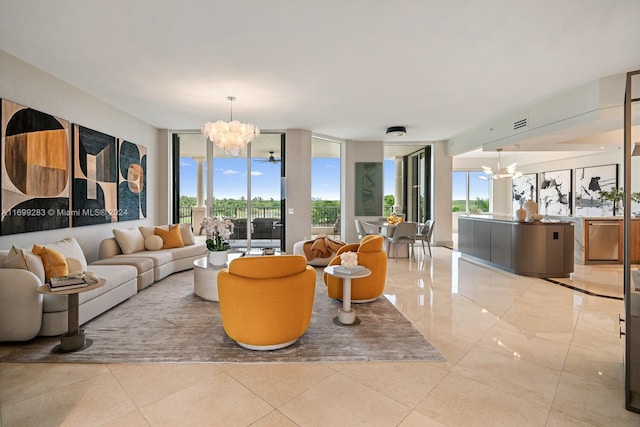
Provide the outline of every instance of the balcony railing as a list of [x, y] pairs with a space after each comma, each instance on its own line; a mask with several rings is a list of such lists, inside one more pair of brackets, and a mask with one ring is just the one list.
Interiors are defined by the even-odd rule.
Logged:
[[[340, 210], [340, 206], [321, 206], [317, 207], [312, 207], [311, 213], [312, 223], [312, 227], [325, 227], [334, 226], [338, 221]], [[247, 211], [246, 207], [215, 207], [211, 209], [211, 215], [214, 216], [229, 218], [247, 218]], [[270, 207], [255, 207], [251, 209], [252, 214], [250, 218], [281, 218], [281, 209]], [[192, 223], [192, 207], [188, 206], [181, 206], [179, 209], [179, 223]], [[384, 206], [383, 211], [385, 216], [389, 216], [393, 210], [393, 206]]]

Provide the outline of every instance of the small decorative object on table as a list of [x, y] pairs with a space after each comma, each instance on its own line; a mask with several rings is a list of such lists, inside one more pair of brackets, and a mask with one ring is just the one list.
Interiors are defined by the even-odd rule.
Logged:
[[538, 204], [534, 201], [530, 199], [529, 199], [524, 203], [524, 207], [527, 213], [526, 221], [533, 221], [533, 220], [530, 215], [536, 214], [538, 211]]
[[402, 217], [399, 216], [394, 213], [393, 213], [388, 217], [387, 218], [387, 223], [391, 225], [396, 225], [404, 221]]
[[344, 274], [352, 274], [363, 270], [364, 267], [358, 265], [357, 256], [356, 252], [347, 251], [340, 255], [341, 262], [341, 266], [335, 266], [334, 271]]
[[524, 222], [525, 221], [527, 217], [527, 213], [526, 209], [523, 208], [525, 200], [524, 198], [519, 198], [520, 208], [515, 211], [515, 219], [520, 222]]
[[233, 231], [233, 223], [230, 219], [226, 219], [216, 217], [212, 218], [207, 217], [203, 219], [201, 225], [206, 231], [207, 238], [206, 243], [207, 249], [210, 251], [209, 256], [209, 263], [213, 265], [224, 265], [227, 261], [228, 250], [230, 246], [228, 242], [230, 236]]

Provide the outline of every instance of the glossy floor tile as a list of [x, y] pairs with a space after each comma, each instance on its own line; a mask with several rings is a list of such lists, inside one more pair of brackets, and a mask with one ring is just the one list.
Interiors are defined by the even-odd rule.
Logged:
[[[280, 364], [130, 364], [114, 365], [26, 364], [0, 363], [0, 427], [29, 426], [400, 426], [640, 426], [640, 415], [624, 410], [623, 343], [618, 334], [618, 315], [624, 312], [622, 300], [590, 295], [545, 280], [518, 276], [467, 261], [455, 250], [433, 247], [433, 258], [403, 259], [390, 261], [385, 295], [446, 358], [445, 362], [391, 362]], [[564, 284], [615, 297], [623, 295], [621, 266], [576, 266], [576, 272], [568, 279], [556, 279]], [[11, 345], [0, 345], [0, 355], [11, 351]]]

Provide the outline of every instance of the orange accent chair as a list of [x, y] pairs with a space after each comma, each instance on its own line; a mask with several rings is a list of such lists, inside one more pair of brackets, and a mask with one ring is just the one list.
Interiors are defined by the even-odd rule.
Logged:
[[316, 274], [314, 268], [307, 265], [306, 257], [297, 255], [284, 255], [280, 256], [257, 256], [236, 258], [230, 262], [228, 267], [219, 272], [217, 278], [220, 311], [224, 330], [228, 336], [241, 346], [253, 350], [274, 350], [289, 346], [305, 333], [310, 323], [315, 292]]
[[[338, 250], [335, 257], [330, 261], [329, 265], [340, 265], [341, 261], [340, 254], [349, 251], [357, 253], [358, 259], [358, 264], [363, 266], [372, 271], [371, 275], [367, 277], [351, 280], [351, 295], [353, 303], [364, 303], [374, 301], [383, 293], [386, 281], [387, 263], [387, 254], [383, 249], [384, 236], [378, 235], [368, 235], [363, 237], [360, 243], [348, 244]], [[341, 300], [343, 296], [343, 289], [342, 280], [324, 273], [324, 282], [327, 287], [329, 298]]]

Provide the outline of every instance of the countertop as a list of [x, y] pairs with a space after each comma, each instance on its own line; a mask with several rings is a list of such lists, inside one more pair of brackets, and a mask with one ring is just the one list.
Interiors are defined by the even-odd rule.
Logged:
[[472, 214], [470, 215], [460, 215], [459, 218], [465, 218], [477, 220], [481, 220], [503, 222], [526, 225], [547, 224], [561, 224], [572, 223], [573, 221], [562, 220], [558, 219], [544, 219], [544, 218], [540, 221], [525, 221], [521, 222], [517, 221], [510, 215], [501, 215], [489, 214], [485, 215], [477, 214]]

